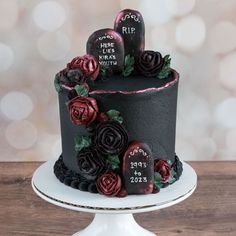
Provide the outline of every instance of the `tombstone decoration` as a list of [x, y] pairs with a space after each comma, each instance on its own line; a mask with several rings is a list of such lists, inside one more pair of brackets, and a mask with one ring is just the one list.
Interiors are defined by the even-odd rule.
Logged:
[[154, 169], [153, 164], [154, 162], [151, 151], [148, 145], [145, 143], [134, 141], [130, 145], [124, 155], [123, 160], [123, 179], [125, 188], [129, 194], [145, 194], [152, 193], [154, 185]]
[[111, 68], [113, 72], [118, 72], [122, 71], [124, 62], [124, 46], [123, 39], [120, 34], [115, 31], [112, 29], [100, 29], [102, 30], [95, 31], [89, 38], [87, 42], [87, 54], [91, 54], [95, 56], [99, 62], [100, 65], [105, 68], [107, 67]]
[[127, 9], [126, 9], [119, 12], [115, 20], [114, 29], [121, 34], [122, 38], [123, 36], [125, 51], [125, 55], [128, 55], [136, 57], [144, 50], [145, 46], [145, 28], [143, 19], [142, 15], [138, 11]]

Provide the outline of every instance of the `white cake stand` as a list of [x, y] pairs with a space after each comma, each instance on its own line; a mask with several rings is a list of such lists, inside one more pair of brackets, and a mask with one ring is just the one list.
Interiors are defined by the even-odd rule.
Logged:
[[192, 194], [196, 188], [197, 182], [197, 176], [193, 168], [187, 164], [183, 162], [183, 173], [179, 181], [168, 187], [161, 190], [159, 194], [139, 195], [133, 195], [122, 198], [110, 198], [97, 194], [93, 194], [76, 190], [61, 183], [55, 176], [53, 172], [53, 168], [55, 161], [51, 160], [40, 166], [35, 172], [32, 179], [32, 186], [37, 195], [48, 202], [58, 206], [72, 210], [92, 213], [96, 213], [94, 219], [88, 227], [72, 236], [151, 236], [156, 235], [146, 230], [137, 224], [133, 217], [133, 213], [147, 212], [157, 210], [171, 206], [184, 200]]

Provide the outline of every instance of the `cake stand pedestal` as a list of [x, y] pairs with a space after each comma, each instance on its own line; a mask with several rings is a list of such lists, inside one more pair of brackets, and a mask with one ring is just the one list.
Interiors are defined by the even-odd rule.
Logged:
[[72, 236], [152, 236], [156, 235], [146, 230], [137, 224], [133, 217], [133, 213], [139, 213], [157, 210], [174, 205], [186, 199], [193, 193], [196, 188], [197, 182], [197, 176], [193, 168], [186, 163], [183, 163], [183, 173], [181, 177], [177, 182], [170, 186], [161, 190], [159, 194], [139, 195], [133, 195], [122, 198], [110, 198], [97, 194], [93, 194], [76, 190], [61, 183], [55, 176], [53, 172], [53, 168], [55, 161], [51, 160], [40, 166], [35, 172], [32, 179], [32, 186], [37, 195], [46, 201], [58, 206], [72, 210], [92, 213], [96, 213], [94, 219], [88, 227]]

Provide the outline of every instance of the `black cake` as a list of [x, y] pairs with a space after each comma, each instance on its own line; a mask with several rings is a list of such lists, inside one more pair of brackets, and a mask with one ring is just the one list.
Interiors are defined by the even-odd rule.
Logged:
[[55, 86], [59, 94], [60, 118], [62, 142], [62, 155], [55, 164], [54, 169], [55, 174], [61, 182], [79, 190], [111, 196], [123, 197], [129, 194], [139, 194], [158, 193], [161, 187], [166, 187], [178, 180], [182, 172], [182, 164], [175, 153], [176, 108], [179, 77], [178, 73], [170, 67], [171, 60], [169, 54], [163, 57], [159, 52], [144, 50], [144, 23], [141, 14], [133, 10], [127, 9], [120, 12], [117, 16], [114, 29], [102, 29], [95, 32], [89, 37], [87, 45], [87, 54], [83, 57], [78, 56], [68, 63], [66, 68], [57, 74], [55, 80]]

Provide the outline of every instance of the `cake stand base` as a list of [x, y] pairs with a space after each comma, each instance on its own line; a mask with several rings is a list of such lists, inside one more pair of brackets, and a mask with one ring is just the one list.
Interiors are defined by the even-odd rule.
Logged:
[[98, 194], [93, 194], [76, 190], [61, 183], [55, 176], [53, 172], [53, 168], [55, 161], [51, 160], [40, 166], [35, 172], [32, 179], [32, 185], [33, 189], [37, 195], [46, 201], [58, 206], [72, 210], [93, 213], [95, 213], [95, 218], [89, 226], [83, 230], [73, 235], [74, 236], [154, 236], [156, 235], [146, 230], [137, 224], [133, 217], [133, 213], [147, 212], [162, 209], [176, 204], [188, 198], [194, 191], [197, 185], [197, 176], [193, 168], [186, 163], [183, 163], [183, 173], [179, 180], [166, 188], [162, 189], [158, 194], [138, 195], [131, 195], [124, 198], [111, 198]]
[[137, 224], [133, 216], [133, 214], [96, 214], [93, 221], [92, 222], [88, 227], [83, 230], [79, 232], [74, 234], [73, 236], [122, 236], [120, 235], [127, 236], [155, 236], [155, 234], [146, 230]]

